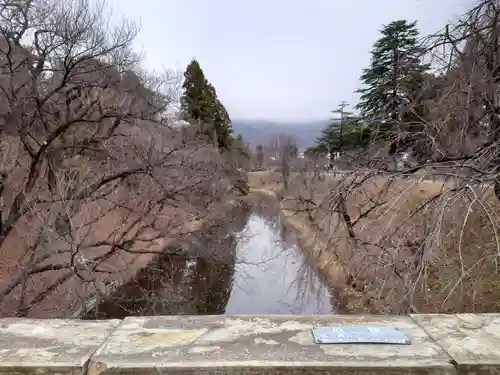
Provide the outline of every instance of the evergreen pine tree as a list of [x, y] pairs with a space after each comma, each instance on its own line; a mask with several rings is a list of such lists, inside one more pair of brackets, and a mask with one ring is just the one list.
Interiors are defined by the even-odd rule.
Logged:
[[219, 148], [228, 150], [231, 144], [232, 139], [231, 134], [231, 122], [227, 111], [217, 96], [214, 86], [208, 82], [197, 60], [192, 60], [188, 65], [184, 74], [183, 88], [184, 92], [181, 98], [181, 110], [185, 117], [184, 120], [199, 120], [202, 125], [200, 131]]
[[373, 46], [371, 64], [369, 68], [364, 70], [361, 79], [366, 87], [357, 91], [361, 94], [360, 102], [356, 107], [360, 112], [361, 116], [371, 124], [377, 124], [380, 130], [393, 131], [395, 124], [400, 124], [410, 120], [409, 106], [413, 106], [423, 81], [425, 72], [430, 67], [421, 62], [422, 51], [417, 40], [419, 34], [415, 22], [408, 22], [404, 20], [398, 20], [384, 26], [381, 32], [382, 36]]
[[340, 118], [335, 119], [323, 130], [321, 135], [316, 141], [316, 145], [312, 150], [324, 152], [330, 152], [330, 156], [333, 160], [336, 154], [340, 154], [346, 151], [359, 148], [363, 148], [368, 145], [371, 138], [368, 127], [361, 123], [360, 119], [351, 112], [346, 111], [347, 103], [342, 101], [336, 110], [331, 112], [340, 114]]
[[184, 92], [181, 98], [181, 110], [185, 117], [184, 120], [200, 120], [205, 115], [201, 112], [206, 108], [206, 88], [207, 82], [203, 72], [198, 62], [193, 59], [188, 65], [184, 74], [184, 81], [182, 87]]
[[222, 149], [227, 150], [230, 148], [232, 140], [231, 133], [232, 133], [231, 122], [228, 112], [220, 100], [218, 99], [216, 91], [213, 85], [207, 83], [207, 90], [209, 107], [208, 111], [209, 120], [212, 131], [215, 131], [217, 146]]

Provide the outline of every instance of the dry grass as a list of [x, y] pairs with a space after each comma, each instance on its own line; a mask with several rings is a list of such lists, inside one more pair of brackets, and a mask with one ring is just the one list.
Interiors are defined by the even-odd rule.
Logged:
[[[500, 295], [495, 286], [500, 280], [497, 270], [498, 245], [496, 235], [498, 220], [496, 213], [500, 207], [491, 189], [474, 187], [457, 188], [451, 183], [395, 179], [390, 184], [388, 178], [374, 177], [357, 184], [362, 178], [327, 178], [324, 182], [296, 175], [287, 194], [280, 190], [279, 175], [261, 173], [250, 177], [251, 186], [272, 190], [282, 195], [282, 207], [300, 233], [316, 244], [317, 251], [320, 268], [332, 279], [343, 279], [344, 284], [339, 291], [347, 310], [355, 312], [368, 311], [377, 313], [436, 312], [497, 312]], [[335, 204], [342, 193], [346, 198], [347, 210], [352, 221], [355, 238], [350, 237], [346, 225]]]

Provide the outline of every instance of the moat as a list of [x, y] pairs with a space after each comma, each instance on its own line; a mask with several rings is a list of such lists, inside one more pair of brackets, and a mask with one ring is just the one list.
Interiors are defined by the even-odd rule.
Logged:
[[[335, 293], [329, 288], [277, 216], [271, 216], [261, 212], [253, 211], [242, 218], [239, 228], [234, 228], [222, 241], [218, 241], [218, 246], [228, 247], [226, 252], [233, 255], [223, 259], [199, 258], [194, 260], [171, 257], [162, 257], [139, 273], [134, 280], [122, 286], [112, 295], [87, 314], [86, 318], [121, 318], [132, 315], [207, 314], [227, 314], [231, 315], [258, 314], [329, 314], [336, 311]], [[208, 246], [201, 241], [195, 246]]]

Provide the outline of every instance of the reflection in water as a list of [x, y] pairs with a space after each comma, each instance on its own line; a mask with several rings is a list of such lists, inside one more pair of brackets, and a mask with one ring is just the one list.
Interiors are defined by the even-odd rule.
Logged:
[[193, 291], [197, 295], [193, 297], [196, 302], [196, 312], [203, 315], [214, 314], [220, 315], [224, 314], [231, 289], [231, 283], [234, 272], [234, 264], [216, 264], [203, 259], [197, 260], [195, 283]]
[[296, 245], [287, 245], [283, 239], [283, 233], [279, 231], [284, 227], [259, 215], [251, 215], [243, 231], [237, 246], [237, 259], [236, 270], [231, 293], [226, 310], [226, 314], [326, 314], [332, 312], [330, 291], [320, 279], [313, 268], [307, 264], [305, 257]]
[[128, 316], [167, 315], [189, 314], [191, 315], [224, 314], [231, 288], [231, 283], [234, 271], [234, 263], [220, 263], [203, 259], [189, 260], [167, 257], [162, 258], [140, 271], [132, 281], [122, 286], [103, 302], [99, 304], [82, 318], [91, 319], [107, 319], [111, 318], [122, 319]]
[[[238, 224], [239, 228], [232, 228], [232, 233], [217, 241], [218, 251], [229, 255], [216, 258], [202, 258], [191, 260], [169, 257], [162, 257], [139, 273], [132, 281], [119, 288], [113, 295], [90, 312], [85, 318], [122, 318], [127, 316], [185, 314], [319, 314], [332, 312], [332, 297], [329, 290], [317, 275], [315, 269], [308, 264], [302, 252], [293, 244], [287, 244], [285, 228], [278, 221], [269, 219], [265, 214], [251, 214], [246, 221]], [[209, 246], [198, 239], [191, 242], [191, 246]]]

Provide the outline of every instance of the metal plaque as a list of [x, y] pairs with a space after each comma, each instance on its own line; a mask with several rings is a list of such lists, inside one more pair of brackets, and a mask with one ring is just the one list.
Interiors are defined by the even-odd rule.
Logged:
[[330, 326], [316, 327], [311, 330], [316, 344], [387, 344], [410, 345], [411, 341], [400, 331], [392, 327], [360, 325], [340, 325], [336, 326]]

